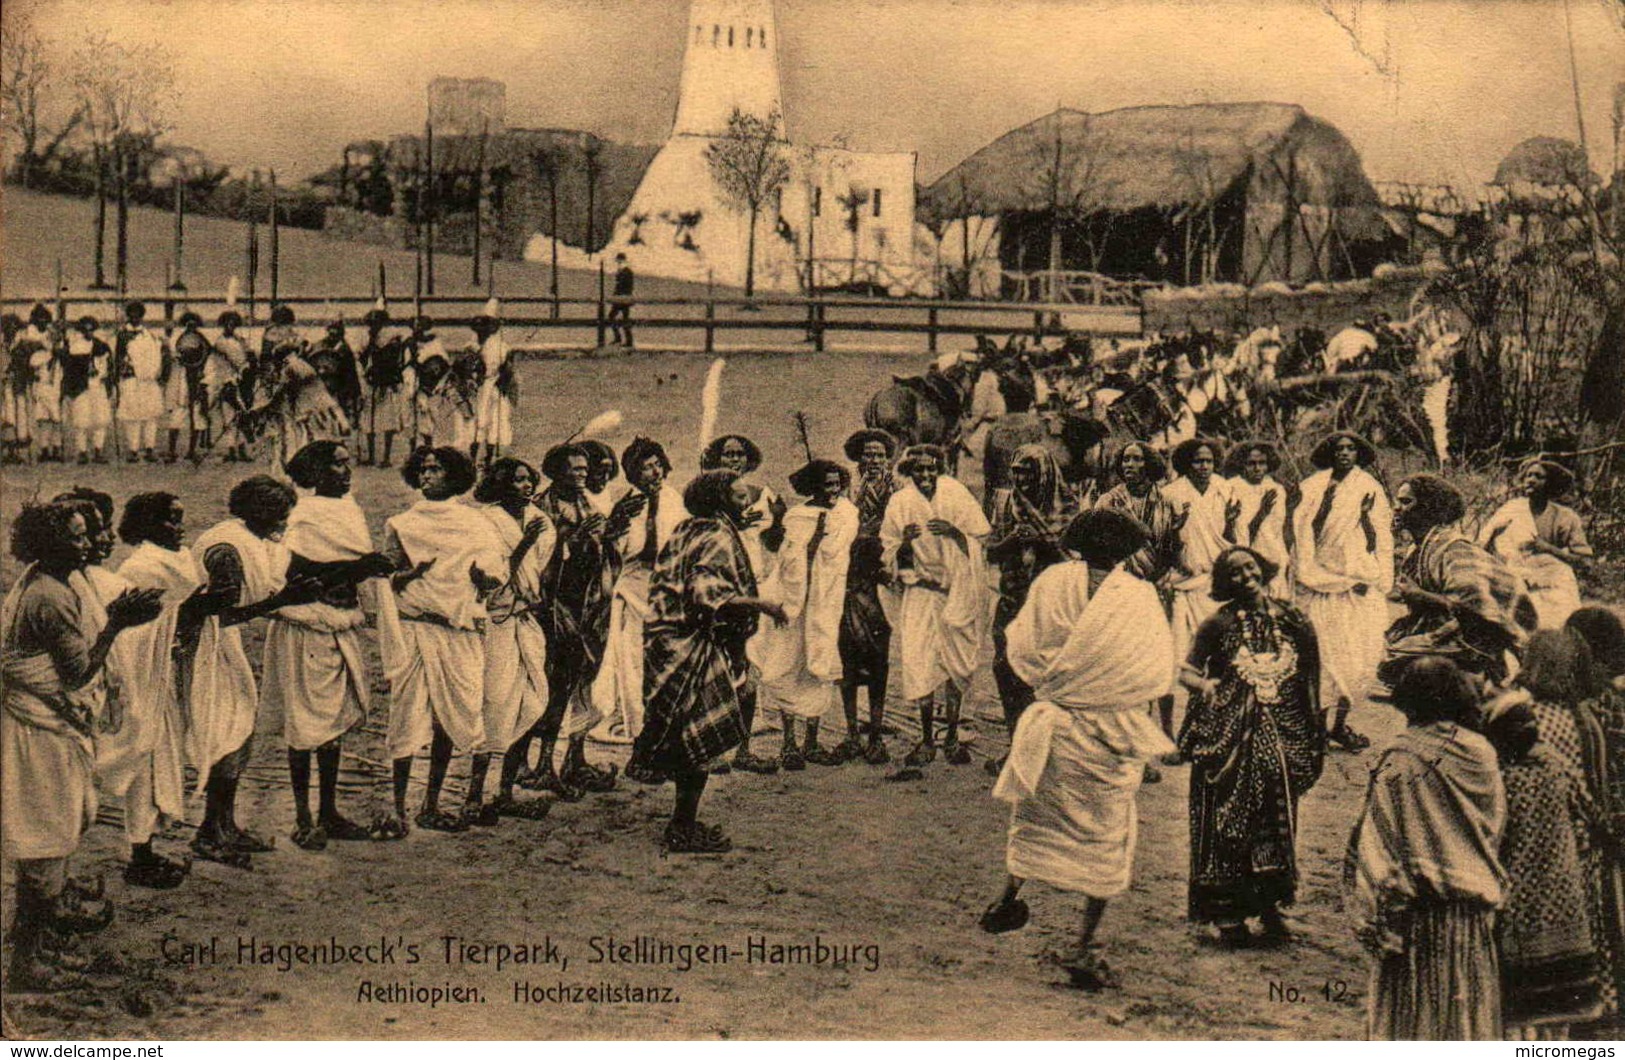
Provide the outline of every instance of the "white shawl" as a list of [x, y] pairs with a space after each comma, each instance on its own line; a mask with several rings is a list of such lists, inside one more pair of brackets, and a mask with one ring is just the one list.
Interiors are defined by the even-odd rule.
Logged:
[[[928, 500], [911, 481], [890, 498], [881, 525], [882, 558], [896, 585], [910, 586], [922, 579], [931, 579], [946, 591], [947, 600], [941, 612], [943, 660], [950, 676], [967, 678], [976, 669], [985, 627], [990, 619], [983, 541], [992, 530], [979, 503], [961, 483], [945, 475], [938, 478], [934, 496]], [[906, 528], [913, 523], [923, 526], [932, 519], [943, 519], [958, 528], [966, 538], [966, 550], [926, 530], [912, 542], [913, 570], [899, 570], [897, 563]], [[882, 604], [895, 627], [901, 591], [884, 590], [881, 595]]]
[[[784, 637], [803, 637], [807, 673], [821, 681], [837, 682], [843, 674], [838, 648], [838, 637], [844, 605], [851, 546], [857, 535], [859, 514], [852, 502], [840, 497], [830, 510], [804, 504], [791, 509], [784, 518], [785, 537], [780, 553], [778, 569], [779, 589], [788, 624], [784, 630], [765, 628], [759, 636], [763, 639], [762, 682], [767, 683], [784, 678], [799, 654], [792, 646], [779, 644]], [[820, 516], [825, 516], [825, 533], [809, 565], [808, 550]]]
[[97, 741], [97, 770], [104, 787], [113, 794], [124, 794], [151, 753], [168, 753], [170, 760], [154, 763], [154, 802], [163, 813], [177, 818], [183, 810], [179, 736], [188, 728], [186, 690], [178, 686], [173, 651], [180, 606], [206, 581], [195, 555], [186, 549], [170, 550], [142, 541], [118, 569], [118, 576], [135, 589], [162, 589], [161, 613], [154, 622], [122, 631], [113, 648], [119, 659], [119, 687], [126, 709], [123, 729]]
[[[243, 745], [254, 730], [258, 702], [257, 685], [241, 639], [240, 626], [222, 628], [218, 617], [209, 617], [201, 630], [188, 703], [192, 722], [187, 735], [188, 756], [198, 771], [195, 790], [202, 789], [214, 764]], [[209, 549], [220, 544], [231, 545], [240, 557], [244, 580], [237, 606], [256, 604], [275, 594], [284, 585], [290, 553], [280, 543], [255, 536], [240, 519], [230, 518], [205, 532], [192, 547], [200, 568]]]
[[[1338, 486], [1318, 543], [1312, 526], [1332, 477], [1330, 469], [1317, 472], [1303, 482], [1301, 499], [1295, 511], [1294, 528], [1296, 547], [1293, 570], [1299, 584], [1310, 591], [1331, 595], [1349, 593], [1357, 582], [1367, 584], [1381, 596], [1392, 590], [1394, 571], [1391, 505], [1381, 484], [1363, 469], [1354, 467]], [[1364, 497], [1375, 498], [1370, 516], [1376, 539], [1376, 552], [1369, 551], [1358, 517]]]
[[1037, 701], [1021, 715], [1005, 767], [994, 790], [994, 797], [1014, 802], [1032, 796], [1045, 770], [1055, 727], [1086, 718], [1101, 741], [1125, 759], [1147, 759], [1176, 749], [1150, 718], [1145, 705], [1171, 690], [1175, 665], [1172, 633], [1154, 587], [1118, 566], [1090, 598], [1088, 568], [1081, 562], [1066, 562], [1047, 569], [1032, 585], [1026, 604], [1007, 629], [1007, 657], [1014, 672], [1033, 688]]
[[1172, 586], [1178, 592], [1207, 592], [1211, 582], [1211, 572], [1217, 557], [1232, 544], [1223, 536], [1225, 507], [1233, 495], [1230, 481], [1215, 474], [1211, 479], [1206, 493], [1199, 492], [1187, 476], [1161, 488], [1162, 495], [1172, 506], [1176, 515], [1189, 508], [1189, 515], [1180, 533], [1183, 560], [1190, 573], [1174, 572]]

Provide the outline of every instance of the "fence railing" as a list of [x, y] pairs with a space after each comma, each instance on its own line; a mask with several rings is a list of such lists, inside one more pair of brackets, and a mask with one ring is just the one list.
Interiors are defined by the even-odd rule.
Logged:
[[1146, 292], [1164, 286], [1150, 281], [1120, 280], [1090, 271], [1041, 270], [1033, 272], [1002, 271], [1001, 275], [1011, 291], [1014, 299], [1020, 301], [1045, 301], [1072, 305], [1117, 306], [1140, 305]]
[[[799, 341], [822, 353], [833, 334], [925, 336], [927, 351], [936, 353], [942, 336], [1083, 334], [1107, 337], [1138, 337], [1144, 331], [1141, 305], [1087, 306], [1068, 304], [764, 295], [760, 297], [721, 296], [630, 298], [631, 324], [638, 332], [683, 332], [700, 335], [706, 353], [715, 350], [718, 333], [758, 332], [800, 334]], [[148, 305], [149, 322], [172, 323], [187, 310], [197, 312], [211, 326], [218, 312], [232, 307], [251, 328], [267, 322], [271, 306], [263, 301], [229, 303], [221, 297], [196, 297], [177, 291], [122, 295], [95, 291], [64, 294], [49, 306], [60, 319], [72, 320], [88, 313], [111, 325], [122, 318], [121, 305], [135, 300]], [[506, 327], [593, 335], [597, 347], [604, 347], [612, 326], [610, 312], [618, 300], [601, 292], [597, 297], [503, 296], [502, 322]], [[473, 295], [390, 299], [397, 325], [408, 323], [415, 312], [441, 327], [469, 327], [485, 303], [484, 297]], [[340, 315], [354, 327], [377, 299], [371, 295], [298, 295], [278, 298], [278, 305], [332, 310], [315, 318], [319, 322]], [[0, 308], [25, 317], [34, 299], [0, 298]]]

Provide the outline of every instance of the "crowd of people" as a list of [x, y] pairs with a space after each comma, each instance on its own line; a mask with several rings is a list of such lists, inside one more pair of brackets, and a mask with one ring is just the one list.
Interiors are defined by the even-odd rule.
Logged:
[[[1298, 807], [1333, 751], [1367, 749], [1351, 718], [1372, 697], [1393, 702], [1409, 726], [1380, 756], [1347, 853], [1347, 897], [1373, 958], [1370, 1033], [1391, 1038], [1558, 1036], [1614, 1026], [1625, 965], [1625, 634], [1611, 611], [1581, 605], [1574, 568], [1590, 555], [1567, 466], [1536, 458], [1519, 473], [1519, 493], [1469, 538], [1461, 492], [1434, 474], [1384, 486], [1371, 444], [1348, 432], [1322, 439], [1303, 482], [1283, 483], [1274, 445], [1192, 439], [1167, 452], [1137, 441], [1116, 448], [1109, 489], [1080, 494], [1041, 444], [1014, 453], [1008, 486], [981, 502], [955, 477], [946, 451], [865, 428], [845, 440], [845, 461], [808, 456], [787, 482], [794, 504], [761, 479], [762, 450], [739, 433], [714, 438], [680, 491], [661, 443], [638, 436], [618, 454], [598, 439], [562, 442], [535, 464], [499, 453], [512, 439], [511, 368], [495, 314], [486, 316], [469, 428], [406, 426], [434, 357], [381, 354], [382, 317], [360, 359], [389, 457], [396, 432], [412, 439], [400, 474], [421, 497], [374, 536], [351, 491], [358, 382], [332, 383], [319, 350], [267, 335], [252, 369], [312, 374], [340, 415], [309, 414], [311, 387], [278, 391], [280, 475], [249, 475], [230, 490], [228, 519], [187, 541], [186, 511], [177, 495], [147, 491], [124, 502], [83, 488], [25, 508], [11, 526], [12, 553], [25, 566], [0, 610], [6, 690], [0, 730], [7, 853], [19, 866], [10, 988], [60, 983], [59, 938], [105, 927], [111, 901], [66, 870], [103, 790], [124, 800], [131, 886], [182, 885], [188, 865], [153, 849], [160, 819], [182, 817], [188, 771], [203, 805], [191, 855], [247, 870], [275, 842], [238, 822], [238, 791], [255, 732], [282, 726], [299, 849], [491, 826], [619, 785], [617, 765], [589, 762], [589, 743], [629, 746], [624, 780], [675, 788], [660, 847], [670, 854], [729, 852], [729, 835], [698, 813], [710, 775], [889, 763], [887, 694], [896, 692], [920, 730], [888, 779], [918, 779], [934, 761], [971, 762], [962, 715], [965, 692], [991, 650], [1010, 752], [986, 763], [1010, 812], [1005, 887], [980, 920], [993, 933], [1025, 925], [1027, 880], [1085, 896], [1084, 921], [1065, 968], [1076, 986], [1096, 990], [1115, 981], [1096, 939], [1108, 903], [1131, 884], [1139, 787], [1189, 766], [1190, 864], [1187, 916], [1216, 945], [1238, 947], [1284, 940], [1298, 882]], [[340, 758], [367, 712], [375, 675], [388, 690], [389, 811], [362, 823], [338, 805]], [[233, 357], [214, 339], [199, 361], [182, 341], [145, 340], [135, 308], [113, 364], [172, 348], [186, 371]], [[259, 405], [250, 399], [208, 439], [233, 460]], [[403, 406], [379, 383], [381, 363], [418, 374]], [[457, 754], [471, 763], [461, 804], [445, 805], [445, 781]], [[767, 717], [783, 731], [776, 755], [752, 746]], [[249, 660], [242, 627], [264, 621], [263, 658]], [[414, 770], [427, 747], [423, 801], [408, 805]], [[106, 568], [116, 536], [134, 549], [116, 572]], [[383, 672], [369, 674], [363, 637], [372, 636]]]
[[48, 462], [107, 463], [121, 455], [127, 463], [220, 460], [250, 463], [253, 450], [266, 450], [280, 464], [311, 439], [340, 437], [350, 441], [360, 464], [386, 467], [419, 444], [454, 444], [487, 462], [512, 442], [515, 383], [511, 350], [502, 335], [500, 307], [493, 298], [472, 321], [473, 345], [449, 350], [431, 321], [421, 316], [400, 326], [381, 301], [358, 321], [366, 339], [354, 348], [344, 319], [328, 320], [318, 340], [302, 334], [291, 306], [277, 305], [254, 343], [242, 314], [233, 308], [221, 312], [209, 332], [199, 314], [188, 311], [156, 328], [142, 302], [128, 303], [116, 327], [89, 315], [72, 322], [38, 303], [25, 321], [9, 313], [2, 320], [4, 384], [0, 384], [0, 460], [10, 463]]

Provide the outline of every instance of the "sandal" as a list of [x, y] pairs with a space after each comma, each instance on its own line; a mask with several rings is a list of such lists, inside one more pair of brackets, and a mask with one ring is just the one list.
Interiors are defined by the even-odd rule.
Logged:
[[524, 820], [541, 820], [548, 816], [551, 806], [551, 801], [543, 799], [519, 800], [511, 796], [501, 796], [488, 805], [494, 808], [500, 816]]
[[1142, 779], [1142, 784], [1149, 785], [1161, 783], [1163, 779], [1163, 773], [1154, 765], [1148, 762], [1144, 768]]
[[829, 767], [843, 765], [848, 759], [837, 750], [827, 750], [817, 745], [811, 749], [803, 752], [803, 758], [807, 764]]
[[614, 764], [602, 769], [583, 762], [568, 768], [560, 777], [561, 783], [588, 793], [605, 793], [615, 789], [619, 770]]
[[114, 910], [110, 900], [87, 901], [70, 892], [64, 891], [56, 900], [52, 907], [49, 921], [52, 929], [62, 935], [85, 935], [98, 933], [110, 926], [114, 918]]
[[127, 885], [162, 890], [173, 889], [185, 880], [190, 870], [190, 863], [155, 855], [151, 860], [133, 861], [127, 863], [123, 872], [123, 879]]
[[478, 804], [467, 804], [458, 812], [465, 825], [471, 827], [493, 827], [499, 824], [501, 819], [500, 809], [488, 802]]
[[190, 844], [190, 849], [197, 858], [222, 864], [234, 868], [245, 870], [251, 869], [251, 856], [248, 851], [235, 847], [227, 841], [215, 836], [207, 836], [200, 832]]
[[1271, 943], [1283, 943], [1291, 941], [1293, 937], [1293, 933], [1279, 910], [1272, 909], [1264, 913], [1261, 918], [1261, 939]]
[[719, 827], [710, 827], [697, 823], [687, 827], [668, 826], [663, 837], [663, 845], [666, 852], [674, 854], [719, 854], [731, 851], [732, 843]]
[[661, 771], [634, 761], [628, 763], [624, 772], [627, 778], [638, 783], [657, 786], [666, 783], [669, 779], [668, 775]]
[[420, 811], [415, 820], [416, 825], [420, 830], [453, 833], [460, 833], [468, 829], [468, 822], [461, 814], [440, 810], [426, 810]]
[[1360, 734], [1344, 723], [1328, 733], [1328, 741], [1344, 751], [1351, 753], [1359, 753], [1370, 747], [1371, 741], [1366, 737]]
[[937, 748], [935, 744], [922, 741], [913, 748], [904, 759], [905, 765], [913, 767], [922, 767], [934, 761], [937, 754]]
[[1162, 755], [1159, 760], [1162, 765], [1170, 767], [1179, 767], [1187, 764], [1187, 761], [1181, 753], [1176, 751], [1171, 753]]
[[1027, 904], [1018, 898], [1002, 898], [988, 907], [984, 912], [978, 922], [982, 931], [992, 934], [1001, 934], [1021, 929], [1029, 922], [1030, 910]]
[[536, 772], [527, 777], [521, 777], [518, 781], [518, 786], [526, 790], [552, 793], [558, 801], [574, 803], [580, 801], [584, 795], [581, 789], [567, 783], [550, 770]]
[[878, 766], [888, 764], [890, 760], [889, 752], [884, 743], [878, 740], [873, 740], [867, 746], [862, 757], [867, 764]]
[[266, 839], [244, 829], [233, 829], [226, 841], [233, 848], [250, 854], [270, 852], [275, 849], [275, 839]]
[[325, 832], [329, 841], [365, 841], [373, 838], [371, 830], [355, 822], [340, 815], [319, 820], [318, 827]]
[[1253, 941], [1252, 936], [1244, 922], [1236, 924], [1222, 924], [1217, 926], [1217, 932], [1216, 941], [1221, 947], [1234, 950], [1248, 948]]
[[794, 748], [787, 748], [780, 752], [779, 762], [780, 767], [786, 771], [802, 771], [806, 769], [807, 763], [801, 752]]
[[777, 773], [780, 767], [778, 763], [768, 759], [759, 757], [747, 751], [741, 751], [733, 760], [732, 765], [736, 769], [761, 775], [771, 775]]
[[327, 845], [328, 837], [324, 829], [316, 825], [304, 825], [297, 828], [292, 834], [291, 839], [296, 846], [306, 851], [317, 852], [325, 850]]
[[951, 741], [944, 744], [943, 750], [945, 762], [952, 765], [962, 765], [970, 763], [972, 759], [970, 751], [960, 741]]
[[997, 778], [1002, 775], [1007, 756], [1002, 756], [996, 759], [990, 759], [984, 763], [984, 770], [990, 777]]
[[832, 753], [840, 758], [843, 763], [857, 761], [863, 759], [865, 751], [865, 744], [855, 735], [850, 735], [833, 749]]
[[406, 838], [410, 831], [409, 825], [403, 818], [392, 815], [385, 815], [377, 818], [369, 831], [369, 837], [372, 841], [379, 842], [397, 841]]

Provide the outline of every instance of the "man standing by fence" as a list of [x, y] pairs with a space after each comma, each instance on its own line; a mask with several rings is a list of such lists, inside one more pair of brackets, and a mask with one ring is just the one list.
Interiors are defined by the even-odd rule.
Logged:
[[635, 275], [623, 252], [616, 255], [617, 268], [614, 279], [613, 298], [606, 320], [610, 327], [613, 342], [630, 350], [634, 345], [630, 314], [635, 285]]

